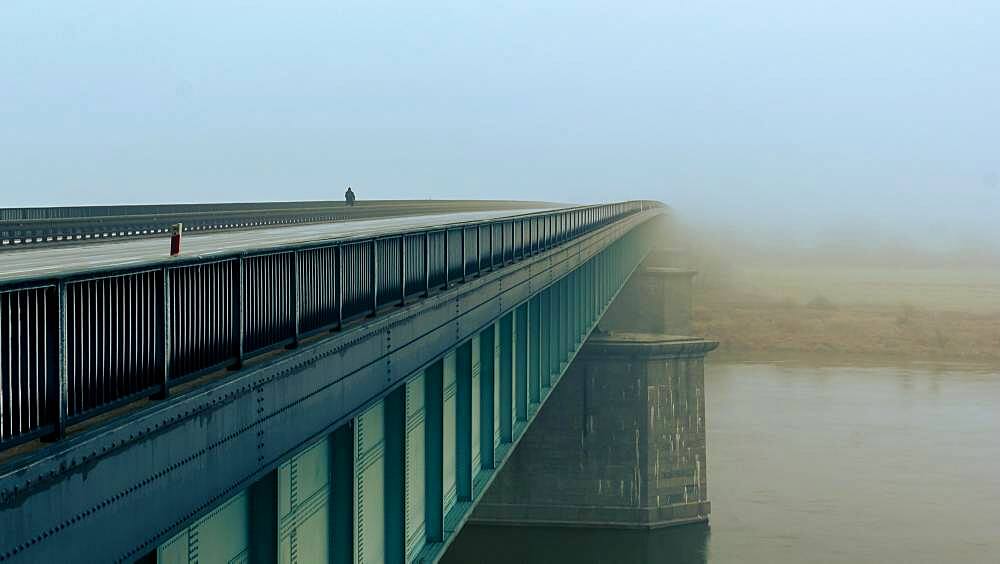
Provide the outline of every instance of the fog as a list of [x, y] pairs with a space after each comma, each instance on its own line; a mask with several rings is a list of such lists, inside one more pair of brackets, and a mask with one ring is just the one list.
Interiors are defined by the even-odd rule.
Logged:
[[808, 235], [790, 225], [784, 228], [780, 225], [748, 231], [743, 224], [693, 220], [680, 214], [676, 219], [677, 228], [672, 234], [672, 247], [681, 250], [695, 263], [701, 262], [724, 263], [734, 266], [778, 267], [788, 266], [828, 268], [833, 267], [945, 268], [952, 269], [985, 268], [1000, 269], [1000, 250], [995, 241], [982, 237], [963, 237], [950, 240], [937, 239], [933, 230], [911, 235], [888, 232], [879, 226], [846, 222], [839, 226], [822, 229]]
[[16, 0], [0, 6], [0, 206], [152, 202], [340, 198], [345, 185], [352, 184], [361, 198], [506, 198], [584, 202], [643, 197], [663, 200], [701, 230], [809, 248], [858, 237], [945, 252], [992, 247], [997, 239], [1000, 100], [1000, 4], [984, 1], [792, 2], [532, 2], [480, 3], [312, 2], [277, 3], [240, 1], [145, 3], [83, 0], [48, 9], [36, 2]]
[[[676, 253], [655, 253], [642, 265], [643, 234], [589, 235], [511, 267], [506, 234], [496, 273], [491, 223], [488, 272], [468, 273], [465, 228], [428, 235], [416, 260], [407, 235], [356, 244], [312, 226], [275, 233], [204, 234], [194, 217], [170, 239], [119, 242], [122, 228], [111, 235], [4, 234], [5, 279], [0, 296], [0, 492], [0, 560], [78, 560], [347, 561], [730, 563], [999, 562], [1000, 536], [1000, 2], [996, 0], [508, 0], [504, 1], [0, 0], [0, 207], [232, 201], [340, 200], [349, 185], [360, 199], [499, 199], [588, 203], [654, 198], [668, 205]], [[426, 285], [418, 299], [410, 274], [424, 272]], [[461, 257], [462, 285], [448, 274]], [[375, 221], [353, 234], [377, 237]], [[131, 225], [127, 237], [158, 235]]]

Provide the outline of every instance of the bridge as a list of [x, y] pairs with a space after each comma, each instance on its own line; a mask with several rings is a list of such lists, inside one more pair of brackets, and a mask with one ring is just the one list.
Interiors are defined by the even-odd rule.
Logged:
[[[436, 562], [466, 521], [648, 528], [708, 520], [702, 360], [716, 343], [687, 336], [692, 271], [677, 266], [663, 249], [669, 209], [656, 202], [634, 201], [592, 206], [479, 202], [385, 204], [370, 214], [332, 216], [321, 206], [250, 208], [74, 210], [63, 213], [70, 229], [41, 214], [7, 212], [10, 234], [0, 256], [0, 562]], [[168, 258], [161, 228], [189, 211], [206, 227], [185, 238], [182, 256]]]

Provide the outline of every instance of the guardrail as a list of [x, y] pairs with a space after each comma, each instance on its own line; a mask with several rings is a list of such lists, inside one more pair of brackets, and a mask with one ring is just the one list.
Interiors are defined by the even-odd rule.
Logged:
[[208, 213], [266, 211], [277, 208], [293, 210], [340, 207], [344, 206], [344, 201], [332, 201], [247, 202], [232, 202], [180, 204], [98, 205], [76, 206], [30, 207], [0, 208], [0, 221], [18, 221], [64, 219], [82, 219], [87, 218], [154, 215], [186, 213]]
[[194, 258], [157, 262], [125, 269], [110, 269], [0, 285], [0, 450], [37, 438], [55, 440], [64, 436], [66, 427], [141, 398], [166, 398], [172, 386], [226, 366], [239, 368], [247, 357], [281, 346], [297, 344], [303, 336], [326, 330], [341, 330], [347, 321], [377, 312], [380, 307], [430, 295], [432, 291], [538, 253], [636, 213], [663, 205], [652, 201], [633, 201], [528, 214], [367, 237], [308, 243], [222, 255], [204, 261]]
[[365, 201], [349, 207], [342, 202], [287, 202], [66, 207], [40, 208], [0, 208], [0, 251], [48, 245], [162, 236], [166, 234], [172, 224], [183, 222], [185, 232], [236, 230], [309, 223], [343, 221], [384, 217], [469, 211], [523, 209], [530, 207], [551, 207], [550, 203], [530, 202], [448, 200], [413, 200], [409, 201]]

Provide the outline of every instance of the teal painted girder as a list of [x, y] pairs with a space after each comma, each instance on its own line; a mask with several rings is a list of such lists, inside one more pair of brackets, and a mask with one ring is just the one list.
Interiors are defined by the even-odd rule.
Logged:
[[449, 351], [356, 417], [350, 424], [308, 445], [250, 488], [232, 497], [157, 548], [157, 562], [435, 562], [441, 557], [562, 376], [592, 329], [646, 252], [629, 235], [513, 309], [454, 350]]

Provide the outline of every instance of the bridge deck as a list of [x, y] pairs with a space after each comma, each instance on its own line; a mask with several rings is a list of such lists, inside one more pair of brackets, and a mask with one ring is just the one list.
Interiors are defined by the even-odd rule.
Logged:
[[[414, 230], [437, 227], [447, 223], [487, 220], [544, 211], [540, 209], [470, 212], [399, 217], [260, 229], [250, 231], [224, 232], [185, 235], [181, 255], [209, 257], [216, 254], [237, 252], [281, 245], [370, 236], [401, 230]], [[169, 261], [167, 239], [159, 238], [97, 243], [87, 245], [23, 249], [0, 254], [0, 283], [17, 279], [46, 277], [71, 272], [110, 267], [129, 267], [150, 263]]]

